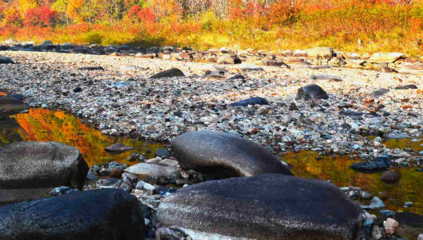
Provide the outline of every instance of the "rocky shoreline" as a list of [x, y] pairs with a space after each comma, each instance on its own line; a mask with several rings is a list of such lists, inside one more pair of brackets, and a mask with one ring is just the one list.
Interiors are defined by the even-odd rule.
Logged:
[[[49, 194], [54, 198], [18, 203], [0, 209], [0, 235], [13, 240], [13, 221], [33, 212], [44, 211], [46, 205], [65, 206], [66, 198], [73, 199], [80, 210], [89, 208], [88, 200], [97, 194], [123, 201], [115, 206], [112, 200], [106, 208], [115, 214], [116, 208], [127, 206], [124, 215], [115, 217], [124, 219], [131, 230], [125, 232], [119, 231], [120, 225], [110, 219], [98, 223], [94, 220], [101, 216], [96, 214], [86, 223], [94, 229], [109, 228], [97, 239], [120, 239], [128, 233], [127, 239], [278, 239], [286, 237], [293, 239], [308, 239], [318, 236], [323, 239], [420, 239], [422, 216], [409, 213], [398, 213], [382, 210], [379, 217], [370, 213], [385, 208], [382, 200], [356, 187], [337, 188], [331, 183], [294, 177], [286, 165], [273, 155], [283, 155], [291, 151], [311, 150], [326, 154], [348, 155], [364, 160], [353, 168], [365, 171], [388, 171], [382, 177], [383, 181], [395, 183], [401, 178], [387, 170], [393, 167], [421, 167], [423, 153], [413, 149], [390, 149], [382, 143], [387, 139], [410, 138], [419, 141], [423, 132], [421, 76], [387, 70], [409, 68], [401, 54], [368, 56], [368, 60], [379, 61], [380, 71], [346, 68], [347, 61], [327, 48], [272, 57], [264, 52], [251, 53], [245, 58], [238, 52], [236, 58], [229, 49], [212, 50], [196, 61], [211, 61], [207, 56], [214, 56], [219, 65], [186, 61], [173, 55], [171, 48], [138, 53], [132, 49], [123, 48], [106, 56], [24, 51], [3, 51], [0, 55], [8, 57], [0, 67], [0, 85], [13, 96], [0, 97], [0, 110], [11, 104], [22, 104], [22, 100], [34, 108], [64, 109], [84, 119], [105, 134], [115, 136], [123, 135], [164, 142], [171, 147], [171, 153], [162, 148], [155, 157], [130, 167], [114, 162], [88, 169], [84, 167], [72, 170], [61, 164], [70, 174], [59, 177], [55, 173], [43, 178], [54, 179], [36, 187], [59, 187]], [[17, 175], [21, 180], [7, 174], [2, 188], [11, 189], [9, 196], [17, 193], [42, 172], [33, 170], [29, 173]], [[60, 226], [50, 231], [42, 232], [43, 224], [38, 224], [30, 231], [42, 237], [57, 235], [78, 236], [82, 228], [64, 229]], [[19, 142], [0, 149], [5, 159], [19, 157]], [[34, 50], [53, 51], [61, 48], [45, 43]], [[62, 147], [54, 149], [52, 161], [63, 159]], [[105, 150], [111, 151], [128, 151], [127, 146], [117, 144]], [[83, 187], [75, 182], [82, 175], [87, 175], [87, 181]], [[371, 200], [368, 205], [359, 206], [351, 200]], [[117, 192], [98, 190], [111, 188], [123, 190], [133, 196]], [[50, 154], [39, 146], [34, 146], [35, 153]], [[30, 46], [0, 48], [6, 50], [21, 50]], [[78, 217], [78, 213], [66, 209], [65, 215]], [[67, 50], [86, 49], [78, 46], [66, 46]], [[73, 161], [81, 162], [81, 158], [76, 154]], [[137, 198], [140, 206], [134, 204], [133, 195]], [[172, 186], [184, 186], [178, 192]], [[85, 191], [79, 192], [68, 187], [74, 187]], [[15, 209], [22, 209], [18, 215], [14, 214]], [[145, 220], [140, 223], [140, 212]], [[16, 180], [25, 183], [18, 186]], [[18, 232], [24, 236], [28, 231]], [[147, 52], [156, 51], [154, 56]]]
[[[107, 135], [124, 135], [168, 143], [174, 138], [185, 132], [207, 130], [225, 132], [252, 140], [265, 146], [274, 153], [283, 154], [289, 151], [311, 150], [329, 154], [351, 154], [362, 159], [371, 159], [381, 152], [394, 156], [396, 164], [421, 166], [420, 153], [412, 150], [389, 149], [383, 146], [383, 140], [395, 138], [406, 138], [419, 139], [423, 131], [421, 85], [420, 75], [392, 73], [344, 68], [305, 68], [295, 64], [284, 67], [272, 67], [247, 64], [218, 65], [180, 61], [167, 61], [139, 58], [132, 56], [105, 56], [35, 52], [7, 52], [0, 53], [11, 58], [19, 64], [1, 64], [0, 80], [4, 89], [14, 93], [22, 94], [31, 107], [58, 108], [68, 111], [86, 120]], [[317, 84], [328, 95], [326, 99], [296, 98], [299, 88], [310, 84]], [[149, 78], [154, 75], [172, 68], [179, 68], [187, 77], [159, 78]], [[232, 104], [252, 97], [261, 97], [266, 102], [253, 102], [240, 108]], [[366, 136], [381, 136], [370, 141]]]

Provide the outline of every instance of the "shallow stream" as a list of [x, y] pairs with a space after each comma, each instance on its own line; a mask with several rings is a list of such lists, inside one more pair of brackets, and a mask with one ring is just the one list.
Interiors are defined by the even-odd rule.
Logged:
[[[147, 158], [153, 158], [155, 149], [163, 147], [163, 144], [150, 144], [142, 141], [119, 137], [115, 138], [102, 135], [99, 131], [90, 127], [74, 116], [61, 111], [53, 111], [45, 109], [31, 109], [27, 112], [9, 116], [0, 121], [0, 146], [19, 141], [54, 141], [77, 147], [82, 153], [88, 165], [103, 164], [113, 161], [119, 161], [131, 165], [138, 162], [130, 162], [125, 159], [134, 152], [145, 153]], [[282, 158], [295, 167], [291, 170], [295, 175], [300, 177], [329, 180], [338, 187], [349, 186], [359, 187], [377, 197], [381, 191], [387, 193], [389, 199], [384, 201], [388, 209], [398, 211], [408, 211], [423, 214], [423, 172], [417, 172], [415, 168], [406, 168], [396, 169], [402, 174], [402, 179], [394, 185], [385, 184], [380, 178], [382, 173], [367, 174], [354, 171], [349, 166], [359, 161], [346, 156], [320, 156], [317, 152], [303, 151], [299, 153], [289, 153]], [[423, 150], [422, 142], [414, 142], [409, 139], [395, 139], [385, 143], [391, 148], [412, 148], [419, 151]], [[135, 150], [116, 155], [107, 153], [104, 148], [118, 142], [134, 147]], [[407, 209], [403, 207], [405, 202], [413, 202], [413, 206]]]

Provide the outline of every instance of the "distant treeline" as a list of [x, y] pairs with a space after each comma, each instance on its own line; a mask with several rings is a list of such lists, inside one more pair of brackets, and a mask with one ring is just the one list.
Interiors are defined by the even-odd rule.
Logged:
[[401, 51], [415, 56], [422, 53], [423, 25], [423, 0], [10, 0], [0, 1], [0, 39], [13, 38], [20, 40], [31, 40], [40, 41], [46, 38], [59, 42], [111, 44], [162, 45], [175, 45], [202, 48], [237, 45], [243, 48], [283, 49], [306, 48], [313, 46], [330, 46], [350, 51]]

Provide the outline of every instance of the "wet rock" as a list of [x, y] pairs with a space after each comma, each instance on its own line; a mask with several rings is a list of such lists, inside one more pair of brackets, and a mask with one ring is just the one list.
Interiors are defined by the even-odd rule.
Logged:
[[76, 192], [52, 198], [34, 200], [30, 202], [24, 202], [7, 205], [0, 207], [0, 239], [8, 240], [17, 239], [53, 239], [57, 240], [74, 239], [80, 239], [82, 235], [84, 239], [100, 239], [119, 240], [123, 239], [134, 240], [141, 240], [145, 239], [145, 230], [144, 219], [137, 199], [132, 195], [119, 190], [104, 189], [80, 192]]
[[278, 174], [264, 174], [256, 177], [234, 178], [224, 180], [210, 181], [182, 188], [162, 201], [157, 212], [157, 219], [166, 226], [172, 226], [184, 229], [185, 233], [196, 239], [209, 239], [218, 236], [222, 239], [247, 238], [256, 239], [308, 239], [312, 236], [317, 239], [351, 239], [357, 235], [362, 218], [362, 210], [355, 203], [350, 200], [334, 185], [322, 181], [300, 178]]
[[74, 192], [78, 192], [80, 190], [72, 188], [66, 186], [62, 186], [60, 187], [54, 188], [50, 193], [50, 197], [55, 197], [67, 194]]
[[47, 197], [53, 188], [61, 186], [67, 186], [79, 189], [82, 189], [89, 169], [80, 152], [77, 148], [54, 142], [18, 142], [6, 146], [0, 149], [0, 203], [5, 203], [29, 200], [41, 197]]
[[166, 71], [158, 73], [150, 77], [153, 79], [164, 78], [180, 77], [184, 77], [185, 76], [183, 72], [180, 70], [176, 68], [173, 68]]
[[306, 101], [310, 100], [327, 99], [329, 98], [328, 94], [319, 86], [315, 84], [311, 84], [304, 87], [302, 87], [299, 89], [298, 90], [295, 100], [304, 100]]
[[175, 167], [167, 166], [162, 166], [154, 164], [144, 163], [140, 163], [132, 166], [126, 169], [125, 168], [125, 172], [131, 173], [137, 175], [146, 175], [156, 177], [164, 176], [167, 177], [172, 177], [175, 172], [176, 172], [176, 168]]
[[384, 222], [384, 226], [385, 232], [389, 235], [394, 235], [396, 231], [399, 226], [399, 223], [393, 219], [391, 218], [386, 218], [388, 219]]
[[388, 171], [383, 174], [382, 173], [381, 180], [384, 182], [390, 184], [394, 184], [398, 182], [401, 178], [401, 174], [396, 171], [392, 170], [391, 170], [389, 171]]
[[159, 148], [155, 150], [154, 154], [156, 157], [167, 158], [171, 157], [172, 155], [167, 149]]
[[0, 56], [0, 64], [14, 64], [14, 62], [11, 58], [7, 57]]
[[12, 97], [6, 96], [0, 96], [0, 112], [3, 111], [10, 113], [15, 113], [23, 111], [29, 109], [29, 106], [22, 101], [22, 99], [17, 99]]
[[267, 105], [269, 104], [267, 100], [263, 98], [259, 97], [254, 97], [252, 98], [251, 98], [237, 102], [229, 104], [231, 105], [229, 106], [243, 106], [245, 107], [249, 105], [257, 105], [255, 104], [262, 105]]
[[389, 167], [393, 165], [389, 157], [385, 156], [380, 156], [375, 159], [375, 160], [368, 162], [363, 162], [354, 164], [350, 166], [351, 168], [355, 170], [364, 172], [381, 171], [388, 169]]
[[316, 47], [312, 49], [309, 49], [307, 52], [307, 56], [311, 58], [321, 58], [326, 59], [331, 58], [334, 54], [334, 52], [332, 48], [328, 47]]
[[174, 139], [171, 143], [172, 152], [174, 153], [182, 169], [193, 169], [200, 172], [211, 172], [222, 171], [231, 176], [252, 176], [267, 173], [277, 173], [291, 175], [293, 174], [281, 164], [279, 159], [259, 145], [251, 141], [228, 134], [215, 132], [203, 131], [201, 132], [194, 132], [186, 133]]
[[135, 149], [132, 147], [130, 147], [121, 143], [117, 143], [115, 144], [114, 144], [105, 148], [104, 150], [108, 152], [115, 153], [121, 153]]
[[404, 212], [400, 213], [396, 213], [393, 218], [395, 221], [399, 222], [399, 226], [396, 232], [396, 235], [406, 239], [417, 239], [419, 236], [419, 234], [423, 233], [423, 216], [413, 213], [407, 212]]
[[78, 68], [78, 70], [83, 71], [103, 71], [104, 69], [103, 67], [99, 66], [95, 66], [93, 67], [84, 67]]

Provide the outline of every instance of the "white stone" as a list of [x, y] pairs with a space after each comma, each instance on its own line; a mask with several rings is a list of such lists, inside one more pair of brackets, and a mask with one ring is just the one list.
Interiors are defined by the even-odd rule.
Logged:
[[384, 223], [384, 227], [385, 231], [388, 235], [392, 235], [396, 233], [398, 226], [399, 228], [399, 223], [393, 219], [391, 218], [387, 218], [386, 222], [385, 220]]

